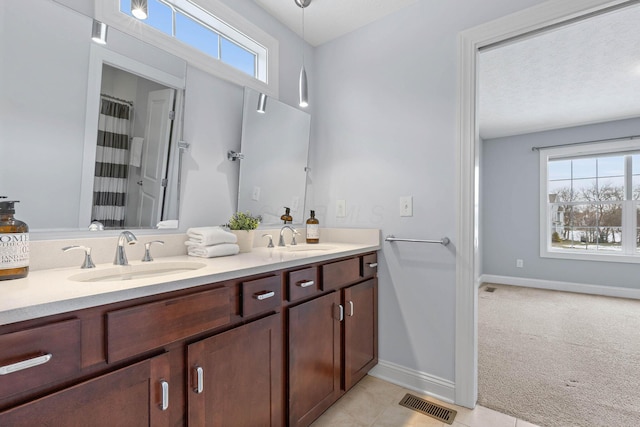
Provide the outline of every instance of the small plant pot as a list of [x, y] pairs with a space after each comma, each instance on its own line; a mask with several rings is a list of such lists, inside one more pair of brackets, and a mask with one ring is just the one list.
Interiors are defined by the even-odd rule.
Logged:
[[251, 252], [253, 247], [254, 235], [255, 230], [229, 230], [237, 236], [237, 243], [239, 247], [239, 252], [242, 253]]

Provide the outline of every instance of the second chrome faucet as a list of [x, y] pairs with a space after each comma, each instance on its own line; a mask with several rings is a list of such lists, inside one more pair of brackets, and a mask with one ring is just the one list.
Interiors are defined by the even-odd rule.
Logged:
[[124, 231], [119, 235], [116, 251], [115, 258], [113, 264], [116, 265], [128, 265], [128, 261], [126, 255], [125, 248], [125, 244], [130, 245], [134, 245], [138, 241], [136, 237], [132, 232], [128, 231]]

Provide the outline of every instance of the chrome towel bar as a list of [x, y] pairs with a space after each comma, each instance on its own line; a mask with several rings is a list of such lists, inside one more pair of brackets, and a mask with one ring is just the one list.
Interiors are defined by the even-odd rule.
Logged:
[[439, 240], [429, 240], [415, 239], [397, 238], [393, 235], [389, 235], [385, 237], [385, 241], [392, 242], [402, 242], [425, 243], [434, 243], [441, 244], [446, 247], [450, 242], [450, 238], [444, 237]]

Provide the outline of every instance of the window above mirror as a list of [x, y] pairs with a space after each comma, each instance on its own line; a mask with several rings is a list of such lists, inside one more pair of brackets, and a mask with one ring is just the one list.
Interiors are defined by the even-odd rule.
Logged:
[[158, 46], [217, 76], [237, 84], [250, 87], [273, 96], [278, 95], [278, 41], [218, 0], [148, 0], [148, 18], [140, 21], [131, 14], [131, 0], [96, 1], [96, 18], [101, 21], [120, 30], [134, 35], [151, 44]]

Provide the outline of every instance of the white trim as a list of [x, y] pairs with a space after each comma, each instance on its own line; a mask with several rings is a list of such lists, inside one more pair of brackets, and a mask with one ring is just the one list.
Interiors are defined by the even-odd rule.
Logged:
[[200, 4], [225, 23], [237, 29], [266, 49], [268, 58], [266, 68], [264, 62], [258, 64], [260, 75], [264, 77], [265, 82], [254, 78], [219, 60], [209, 56], [153, 28], [139, 22], [135, 19], [119, 11], [119, 0], [95, 0], [95, 9], [96, 19], [118, 30], [135, 37], [185, 60], [196, 67], [223, 79], [242, 86], [248, 86], [258, 91], [277, 98], [279, 94], [279, 41], [218, 0], [199, 0]]
[[596, 285], [557, 281], [494, 275], [481, 275], [480, 286], [484, 283], [490, 283], [542, 289], [561, 291], [604, 296], [635, 299], [640, 299], [640, 289]]
[[431, 396], [445, 402], [454, 403], [455, 386], [453, 382], [415, 370], [410, 369], [387, 361], [379, 361], [377, 365], [369, 372], [369, 375], [389, 382], [419, 393]]
[[456, 158], [458, 179], [457, 186], [458, 215], [457, 222], [456, 297], [455, 376], [455, 404], [473, 408], [477, 399], [477, 289], [475, 285], [478, 275], [473, 271], [478, 263], [477, 240], [478, 223], [476, 219], [476, 201], [479, 195], [476, 165], [476, 156], [479, 146], [476, 118], [477, 95], [476, 91], [477, 83], [476, 78], [477, 52], [479, 48], [539, 29], [607, 7], [623, 3], [625, 0], [551, 0], [460, 33], [458, 45], [458, 100], [457, 123], [457, 154]]

